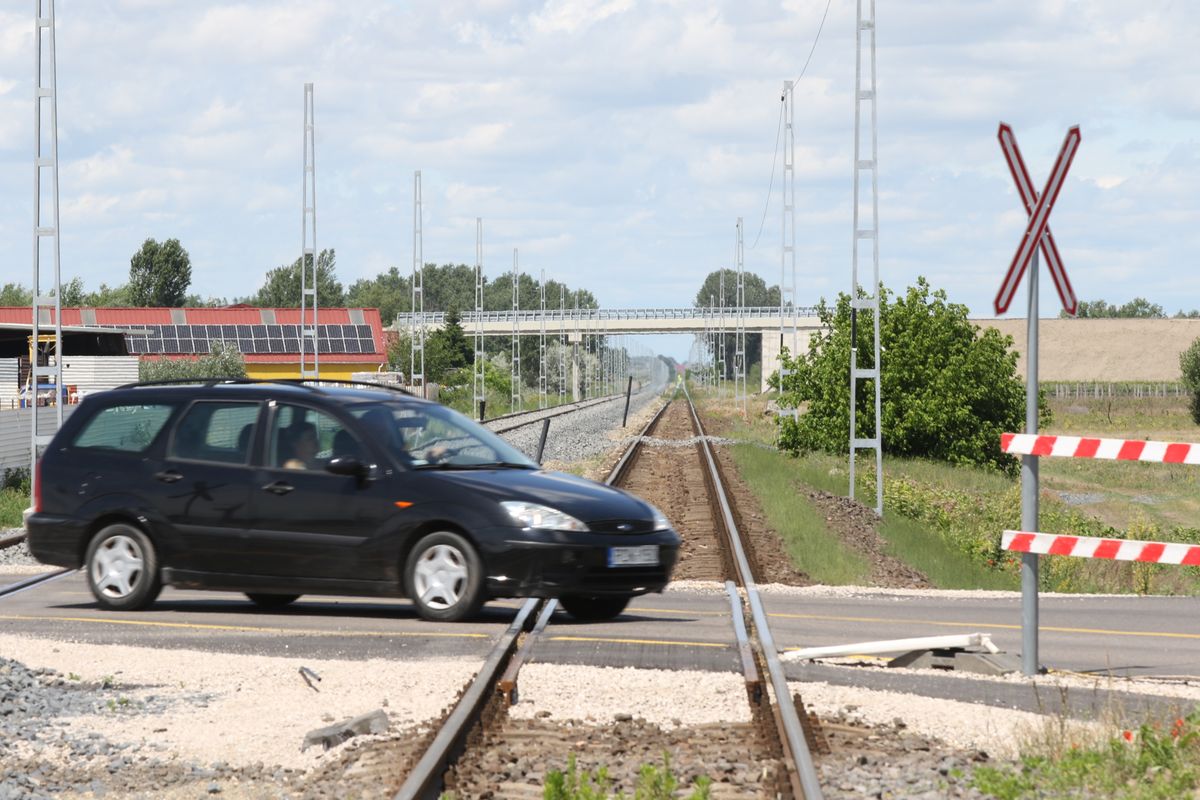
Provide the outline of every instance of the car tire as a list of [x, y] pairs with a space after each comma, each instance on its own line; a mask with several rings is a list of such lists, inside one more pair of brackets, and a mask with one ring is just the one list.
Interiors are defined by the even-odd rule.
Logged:
[[484, 600], [483, 564], [473, 545], [462, 535], [448, 531], [439, 531], [423, 537], [410, 552], [406, 562], [404, 574], [406, 592], [422, 618], [435, 621], [458, 621], [476, 615]]
[[559, 598], [559, 604], [578, 621], [605, 621], [613, 619], [620, 615], [631, 600], [632, 596], [620, 595], [570, 595]]
[[284, 594], [256, 593], [247, 592], [245, 596], [258, 606], [265, 609], [277, 609], [285, 607], [297, 600], [301, 595], [297, 594]]
[[162, 586], [156, 551], [148, 536], [140, 529], [129, 523], [115, 523], [100, 530], [92, 539], [87, 549], [84, 564], [90, 588], [100, 607], [111, 610], [139, 610], [150, 606], [160, 593]]

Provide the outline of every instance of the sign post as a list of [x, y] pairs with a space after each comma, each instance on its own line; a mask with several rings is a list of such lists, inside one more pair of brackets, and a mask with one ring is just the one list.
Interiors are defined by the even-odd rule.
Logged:
[[[1043, 191], [1040, 196], [1034, 190], [1011, 127], [1001, 122], [998, 133], [998, 139], [1018, 192], [1029, 216], [1025, 232], [994, 301], [995, 312], [1000, 315], [1008, 310], [1026, 268], [1030, 265], [1027, 332], [1026, 434], [1036, 434], [1038, 430], [1039, 394], [1038, 369], [1038, 250], [1043, 254], [1065, 311], [1072, 316], [1076, 313], [1078, 304], [1048, 225], [1049, 217], [1081, 140], [1079, 126], [1070, 127]], [[1031, 676], [1039, 672], [1038, 645], [1038, 554], [1023, 552], [1021, 569], [1022, 587], [1022, 667], [1024, 675]], [[1022, 456], [1021, 478], [1022, 528], [1028, 531], [1038, 531], [1039, 501], [1038, 456], [1030, 454]]]

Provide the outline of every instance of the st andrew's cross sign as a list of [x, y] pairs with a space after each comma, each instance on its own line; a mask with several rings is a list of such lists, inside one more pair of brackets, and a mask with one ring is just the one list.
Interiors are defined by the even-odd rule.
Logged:
[[1040, 246], [1050, 273], [1065, 311], [1072, 316], [1076, 313], [1078, 304], [1048, 224], [1049, 216], [1081, 141], [1079, 126], [1074, 126], [1069, 129], [1041, 196], [1035, 192], [1011, 127], [1005, 123], [1000, 123], [998, 136], [1001, 148], [1029, 218], [1024, 236], [1008, 269], [994, 303], [995, 312], [999, 315], [1007, 311], [1017, 288], [1036, 249]]

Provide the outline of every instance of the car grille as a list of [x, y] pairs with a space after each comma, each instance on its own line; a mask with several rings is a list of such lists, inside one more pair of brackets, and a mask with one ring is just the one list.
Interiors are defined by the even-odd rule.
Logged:
[[644, 534], [653, 532], [654, 528], [653, 521], [645, 520], [634, 520], [623, 519], [619, 520], [604, 520], [587, 523], [592, 532], [620, 534]]

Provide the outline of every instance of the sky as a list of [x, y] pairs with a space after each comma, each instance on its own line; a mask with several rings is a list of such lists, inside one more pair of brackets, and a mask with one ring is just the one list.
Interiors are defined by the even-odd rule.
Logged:
[[[295, 260], [301, 249], [303, 84], [315, 84], [318, 247], [335, 247], [342, 284], [412, 263], [413, 172], [422, 171], [425, 261], [474, 263], [476, 216], [484, 219], [484, 270], [492, 278], [511, 268], [514, 247], [522, 270], [590, 289], [605, 307], [689, 306], [708, 271], [733, 266], [736, 218], [745, 218], [745, 266], [775, 285], [781, 276], [781, 157], [776, 146], [782, 81], [803, 75], [795, 89], [797, 302], [804, 306], [849, 290], [852, 230], [856, 2], [833, 0], [813, 50], [827, 0], [637, 2], [633, 0], [509, 0], [216, 2], [161, 0], [56, 0], [62, 276], [82, 278], [88, 289], [125, 282], [130, 258], [145, 238], [179, 238], [192, 257], [194, 293], [225, 298], [253, 294], [268, 269]], [[1121, 303], [1140, 295], [1172, 312], [1200, 308], [1200, 277], [1189, 266], [1200, 247], [1200, 61], [1200, 5], [1188, 0], [878, 0], [877, 10], [880, 279], [900, 289], [922, 276], [985, 318], [1027, 221], [996, 141], [999, 121], [1011, 123], [1039, 192], [1069, 126], [1080, 124], [1083, 140], [1049, 223], [1079, 299]], [[30, 283], [33, 206], [33, 2], [7, 0], [0, 12], [0, 279]], [[1057, 314], [1057, 295], [1043, 274], [1041, 315]], [[683, 358], [689, 343], [679, 336], [665, 347]], [[1024, 315], [1024, 288], [1010, 313]]]

